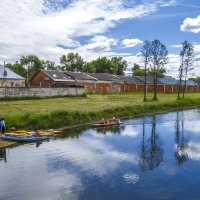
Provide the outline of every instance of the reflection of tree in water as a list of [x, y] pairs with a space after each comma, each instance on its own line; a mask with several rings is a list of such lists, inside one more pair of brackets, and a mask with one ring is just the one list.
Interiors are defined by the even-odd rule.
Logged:
[[106, 133], [120, 134], [120, 132], [124, 130], [124, 127], [122, 126], [118, 127], [120, 126], [114, 126], [112, 127], [106, 127], [98, 128], [96, 129], [97, 133], [107, 134]]
[[6, 156], [6, 150], [7, 149], [3, 148], [1, 149], [0, 150], [0, 161], [3, 160], [4, 160], [5, 163], [7, 161]]
[[152, 123], [151, 135], [149, 139], [145, 141], [145, 124], [143, 124], [143, 131], [142, 146], [141, 150], [139, 166], [140, 166], [141, 170], [151, 170], [159, 166], [159, 164], [163, 161], [163, 157], [164, 153], [163, 148], [160, 147], [160, 144], [158, 135], [156, 132], [156, 118], [154, 115]]
[[188, 157], [186, 152], [187, 144], [184, 138], [184, 116], [182, 111], [182, 115], [180, 112], [177, 112], [176, 127], [176, 136], [175, 140], [176, 144], [175, 153], [175, 157], [177, 161], [178, 164], [180, 165], [184, 163], [187, 159]]

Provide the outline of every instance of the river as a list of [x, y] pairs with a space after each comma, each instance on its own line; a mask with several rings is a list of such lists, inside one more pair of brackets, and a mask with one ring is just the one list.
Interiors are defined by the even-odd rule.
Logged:
[[30, 143], [10, 148], [0, 149], [0, 200], [112, 200], [130, 200], [134, 199], [138, 200], [143, 199], [161, 200], [174, 199], [178, 200], [191, 199], [200, 199], [199, 185], [200, 181], [200, 114], [198, 109], [166, 113], [153, 116], [148, 116], [141, 118], [125, 120], [122, 126], [113, 128], [95, 129], [89, 128], [68, 130], [61, 136], [51, 140], [40, 143]]

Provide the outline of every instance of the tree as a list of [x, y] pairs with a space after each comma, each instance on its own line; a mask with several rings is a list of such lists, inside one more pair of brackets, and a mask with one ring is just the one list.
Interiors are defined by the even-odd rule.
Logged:
[[149, 61], [151, 50], [151, 42], [147, 40], [144, 42], [143, 48], [142, 46], [142, 50], [141, 52], [144, 59], [144, 81], [145, 79], [144, 88], [144, 103], [146, 100], [146, 94], [147, 90], [146, 87], [147, 83], [146, 79], [147, 75], [147, 66]]
[[[145, 69], [141, 66], [140, 65], [135, 63], [132, 69], [132, 76], [145, 76]], [[165, 77], [165, 72], [167, 71], [163, 68], [161, 69], [157, 72], [157, 77], [160, 78]], [[146, 75], [149, 76], [153, 76], [153, 70], [149, 68], [147, 68], [146, 71]]]
[[84, 61], [82, 57], [77, 53], [76, 53], [71, 52], [66, 55], [62, 55], [61, 59], [60, 57], [61, 69], [64, 71], [81, 72], [83, 71], [83, 69]]
[[124, 58], [122, 57], [118, 56], [120, 57], [112, 57], [111, 60], [116, 66], [117, 64], [117, 75], [124, 75], [125, 70], [126, 70], [128, 65], [126, 60], [122, 59]]
[[185, 77], [183, 91], [183, 99], [185, 95], [186, 86], [187, 82], [186, 84], [188, 73], [189, 72], [194, 69], [192, 67], [194, 55], [194, 49], [192, 44], [186, 41], [183, 44], [183, 49], [185, 49], [185, 54], [184, 65], [185, 65], [184, 69], [185, 73]]
[[167, 62], [168, 58], [167, 59], [168, 53], [166, 46], [162, 44], [159, 40], [155, 39], [151, 44], [151, 48], [149, 60], [150, 64], [152, 68], [153, 73], [153, 77], [154, 83], [153, 82], [154, 90], [154, 100], [157, 100], [157, 84], [158, 74], [160, 70], [164, 70], [164, 66]]
[[105, 58], [107, 57], [99, 57], [99, 58], [93, 61], [92, 60], [92, 65], [94, 65], [95, 69], [95, 73], [106, 73], [117, 74], [118, 68], [116, 64], [116, 62], [115, 64], [112, 60]]
[[31, 76], [32, 77], [38, 70], [43, 69], [44, 69], [44, 61], [39, 58], [38, 56], [34, 55], [29, 55], [25, 56], [22, 56], [20, 59], [20, 63], [25, 69], [26, 67], [27, 74], [26, 79], [27, 85], [28, 83], [28, 82]]
[[10, 63], [6, 64], [6, 68], [7, 66], [9, 68], [17, 74], [25, 78], [26, 78], [27, 74], [27, 70], [20, 64], [22, 63], [17, 62], [13, 64]]
[[81, 71], [88, 73], [94, 73], [95, 71], [95, 67], [93, 63], [91, 62], [85, 62], [83, 66], [83, 70]]
[[59, 68], [59, 66], [55, 66], [57, 65], [53, 62], [54, 61], [46, 60], [43, 65], [45, 66], [43, 67], [47, 70], [58, 70]]

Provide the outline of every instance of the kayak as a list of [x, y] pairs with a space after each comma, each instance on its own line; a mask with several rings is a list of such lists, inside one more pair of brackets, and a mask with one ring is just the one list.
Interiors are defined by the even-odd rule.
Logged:
[[105, 127], [116, 126], [121, 126], [119, 125], [123, 124], [123, 122], [110, 122], [106, 123], [96, 123], [91, 126], [95, 128], [101, 127]]
[[54, 136], [44, 136], [40, 137], [36, 136], [27, 136], [29, 137], [25, 136], [14, 136], [8, 135], [4, 135], [0, 138], [7, 140], [17, 141], [24, 142], [34, 142], [38, 141], [47, 140], [53, 137]]
[[[60, 130], [55, 130], [51, 129], [49, 130], [39, 130], [39, 132], [40, 134], [46, 136], [48, 135], [59, 134], [63, 132]], [[24, 134], [31, 134], [31, 135], [35, 134], [35, 131], [22, 130], [19, 130], [15, 131], [15, 133], [23, 135]]]

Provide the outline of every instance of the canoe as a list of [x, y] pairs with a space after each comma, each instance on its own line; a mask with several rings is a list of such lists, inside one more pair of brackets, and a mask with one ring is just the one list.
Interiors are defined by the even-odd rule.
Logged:
[[120, 125], [124, 123], [122, 122], [114, 122], [116, 123], [112, 122], [107, 122], [109, 123], [96, 123], [91, 126], [95, 128], [102, 127], [107, 127], [116, 126], [120, 126]]
[[44, 136], [40, 137], [36, 136], [31, 136], [25, 137], [27, 136], [23, 137], [25, 136], [14, 136], [8, 135], [4, 135], [0, 138], [7, 140], [17, 141], [24, 142], [34, 142], [38, 141], [47, 140], [53, 137], [54, 136]]

